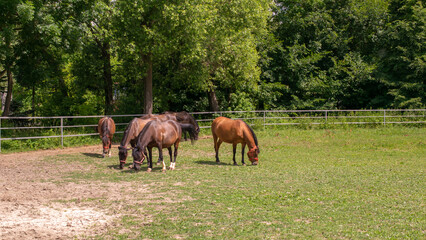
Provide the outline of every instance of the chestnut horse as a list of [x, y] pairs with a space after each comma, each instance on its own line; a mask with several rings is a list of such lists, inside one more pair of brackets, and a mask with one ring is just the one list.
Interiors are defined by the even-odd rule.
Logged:
[[[140, 170], [141, 165], [147, 155], [146, 150], [148, 148], [149, 155], [148, 158], [148, 167], [147, 171], [150, 172], [152, 171], [152, 148], [156, 146], [159, 150], [159, 158], [163, 165], [163, 171], [167, 170], [166, 169], [163, 157], [162, 149], [167, 148], [169, 152], [170, 158], [171, 163], [169, 169], [172, 170], [175, 168], [176, 159], [177, 157], [179, 144], [181, 139], [182, 131], [181, 126], [177, 122], [172, 120], [162, 121], [155, 119], [146, 124], [144, 128], [141, 132], [138, 137], [136, 146], [133, 150], [132, 155], [134, 159], [133, 166], [135, 170]], [[172, 146], [174, 146], [174, 152], [172, 158]]]
[[249, 159], [252, 163], [252, 165], [257, 165], [259, 160], [258, 159], [258, 155], [260, 152], [258, 145], [257, 138], [251, 127], [248, 124], [241, 120], [234, 120], [224, 117], [219, 117], [214, 120], [212, 124], [211, 129], [213, 135], [214, 145], [216, 156], [216, 162], [220, 162], [218, 156], [219, 148], [222, 142], [230, 143], [233, 144], [233, 159], [234, 165], [237, 165], [235, 158], [236, 151], [236, 147], [238, 143], [242, 143], [242, 164], [245, 165], [244, 160], [244, 154], [245, 146], [247, 145], [249, 149], [247, 153]]
[[115, 123], [113, 119], [109, 117], [104, 117], [99, 120], [97, 130], [102, 141], [103, 147], [103, 151], [102, 155], [104, 158], [107, 153], [111, 158], [111, 147], [113, 136], [115, 132]]

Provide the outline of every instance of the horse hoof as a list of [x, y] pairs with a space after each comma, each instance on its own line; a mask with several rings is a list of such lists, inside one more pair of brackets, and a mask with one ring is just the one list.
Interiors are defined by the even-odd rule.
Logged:
[[160, 165], [161, 163], [162, 162], [157, 162], [156, 165]]
[[232, 165], [236, 166], [239, 164], [235, 163]]
[[152, 170], [153, 169], [149, 168], [148, 167], [147, 172], [151, 172]]
[[162, 172], [165, 173], [166, 171], [166, 169], [162, 169]]
[[246, 166], [246, 164], [244, 163], [241, 165]]

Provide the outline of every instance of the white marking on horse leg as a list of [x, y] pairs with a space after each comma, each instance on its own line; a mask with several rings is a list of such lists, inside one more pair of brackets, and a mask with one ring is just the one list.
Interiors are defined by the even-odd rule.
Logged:
[[166, 170], [166, 165], [163, 159], [162, 164], [163, 166], [162, 171], [165, 172]]
[[175, 166], [175, 163], [173, 162], [171, 163], [169, 168], [171, 169], [169, 170], [174, 170]]

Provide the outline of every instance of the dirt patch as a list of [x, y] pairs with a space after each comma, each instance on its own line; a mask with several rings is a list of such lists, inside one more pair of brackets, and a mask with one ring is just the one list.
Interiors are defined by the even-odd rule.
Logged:
[[[50, 163], [44, 159], [49, 156], [66, 154], [85, 153], [99, 154], [101, 150], [100, 146], [86, 146], [86, 147], [7, 154], [0, 154], [0, 239], [67, 239], [84, 238], [107, 231], [114, 225], [114, 221], [121, 217], [122, 212], [121, 205], [110, 207], [115, 202], [125, 201], [135, 203], [160, 199], [167, 202], [172, 200], [159, 194], [153, 194], [150, 190], [152, 186], [141, 186], [140, 182], [137, 186], [130, 182], [116, 183], [90, 182], [80, 183], [58, 181], [54, 179], [60, 180], [60, 176], [67, 172], [77, 171], [90, 171], [81, 165], [67, 163], [65, 167], [59, 167]], [[151, 216], [144, 216], [148, 219]]]

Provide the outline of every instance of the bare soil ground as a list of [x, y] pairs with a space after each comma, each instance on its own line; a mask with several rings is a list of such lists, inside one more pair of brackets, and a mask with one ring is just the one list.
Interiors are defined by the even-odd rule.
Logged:
[[[59, 181], [61, 174], [73, 171], [87, 171], [77, 164], [68, 164], [64, 167], [60, 168], [56, 165], [49, 164], [49, 161], [43, 161], [44, 157], [62, 154], [87, 153], [99, 154], [99, 146], [88, 146], [84, 147], [8, 154], [0, 154], [0, 239], [54, 239], [83, 238], [106, 231], [114, 224], [113, 220], [120, 217], [120, 205], [116, 212], [111, 212], [111, 208], [105, 207], [95, 201], [83, 201], [87, 199], [97, 199], [125, 200], [132, 195], [140, 201], [140, 196], [147, 198], [157, 197], [150, 194], [146, 187], [132, 187], [130, 183], [123, 183], [128, 185], [97, 182], [83, 183], [76, 183]], [[124, 191], [138, 191], [133, 194], [122, 194]]]

